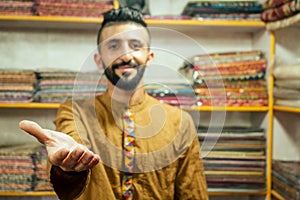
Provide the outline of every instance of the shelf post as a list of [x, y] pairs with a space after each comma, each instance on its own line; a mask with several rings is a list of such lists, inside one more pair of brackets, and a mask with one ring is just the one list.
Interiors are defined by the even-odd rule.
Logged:
[[267, 167], [266, 172], [267, 172], [266, 176], [267, 180], [266, 181], [267, 193], [266, 200], [271, 200], [272, 184], [272, 170], [273, 150], [273, 119], [274, 115], [273, 106], [274, 105], [273, 98], [273, 92], [274, 78], [272, 73], [273, 71], [275, 60], [275, 35], [273, 31], [270, 32], [270, 52], [269, 59], [270, 63], [269, 68], [269, 85], [268, 92], [269, 96], [268, 100], [269, 104], [268, 121], [268, 126], [267, 147]]
[[114, 9], [118, 9], [119, 7], [119, 1], [117, 0], [113, 0]]

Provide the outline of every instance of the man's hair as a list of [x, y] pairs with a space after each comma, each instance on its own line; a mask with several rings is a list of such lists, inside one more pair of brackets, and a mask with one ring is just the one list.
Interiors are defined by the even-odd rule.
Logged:
[[101, 26], [98, 32], [97, 41], [98, 46], [100, 43], [102, 30], [107, 26], [108, 26], [120, 23], [132, 22], [140, 25], [146, 28], [148, 33], [147, 25], [143, 18], [143, 16], [141, 12], [133, 8], [126, 7], [122, 7], [122, 8], [110, 10], [110, 11], [104, 13], [103, 16], [103, 21]]

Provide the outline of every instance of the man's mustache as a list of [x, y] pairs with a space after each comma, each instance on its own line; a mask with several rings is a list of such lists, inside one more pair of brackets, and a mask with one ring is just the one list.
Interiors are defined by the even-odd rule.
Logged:
[[132, 61], [117, 63], [112, 65], [112, 70], [114, 70], [120, 67], [125, 66], [129, 66], [135, 68], [139, 66], [138, 64], [131, 60]]

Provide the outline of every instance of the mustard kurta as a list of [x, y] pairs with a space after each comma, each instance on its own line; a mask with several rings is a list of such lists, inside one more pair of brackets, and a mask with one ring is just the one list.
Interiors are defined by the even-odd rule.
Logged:
[[[163, 200], [180, 199], [195, 199], [204, 200], [208, 199], [207, 189], [200, 152], [200, 148], [195, 129], [194, 124], [189, 114], [179, 109], [160, 102], [146, 94], [144, 100], [140, 103], [129, 107], [130, 112], [134, 114], [135, 130], [135, 162], [133, 178], [133, 193], [134, 199], [150, 200], [159, 199]], [[94, 152], [100, 155], [101, 161], [92, 170], [81, 172], [64, 172], [59, 168], [55, 166], [51, 166], [50, 178], [56, 192], [60, 199], [103, 200], [107, 200], [122, 199], [122, 194], [121, 187], [123, 174], [122, 170], [124, 167], [122, 145], [123, 139], [122, 122], [121, 118], [125, 105], [113, 100], [106, 91], [106, 93], [93, 99], [66, 102], [60, 106], [55, 123], [58, 131], [65, 133], [73, 137], [76, 141], [85, 145]]]

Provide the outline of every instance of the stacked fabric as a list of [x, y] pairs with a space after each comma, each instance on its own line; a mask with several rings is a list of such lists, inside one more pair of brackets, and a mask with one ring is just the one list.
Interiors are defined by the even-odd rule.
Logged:
[[273, 162], [272, 177], [272, 183], [273, 189], [279, 193], [280, 195], [286, 199], [293, 199], [297, 200], [300, 199], [300, 162], [298, 161], [288, 161], [274, 160]]
[[34, 72], [30, 70], [5, 69], [0, 69], [0, 102], [30, 102], [34, 99], [32, 97], [35, 90], [35, 85], [37, 80]]
[[33, 151], [31, 146], [21, 145], [23, 146], [7, 147], [1, 147], [0, 150], [0, 190], [5, 191], [31, 191], [33, 187], [34, 173], [34, 167], [31, 156]]
[[113, 1], [111, 0], [80, 0], [82, 1], [74, 0], [37, 0], [36, 9], [36, 14], [42, 16], [62, 16], [83, 17], [101, 17], [103, 13], [109, 10], [113, 9]]
[[275, 68], [273, 73], [275, 80], [275, 85], [273, 89], [273, 91], [274, 101], [276, 105], [278, 105], [296, 107], [300, 107], [300, 64], [295, 64], [293, 65], [279, 66]]
[[35, 101], [41, 102], [58, 103], [73, 99], [81, 99], [91, 97], [98, 95], [102, 93], [106, 90], [106, 84], [100, 75], [96, 72], [81, 72], [69, 70], [43, 70], [37, 72], [38, 82], [38, 88], [36, 93], [34, 97]]
[[39, 150], [32, 155], [33, 162], [35, 167], [34, 185], [33, 190], [36, 191], [52, 191], [53, 189], [53, 188], [49, 181], [47, 171], [47, 152], [44, 146], [41, 146]]
[[162, 102], [165, 103], [175, 106], [183, 108], [186, 107], [191, 107], [196, 106], [196, 100], [193, 88], [188, 84], [182, 83], [177, 83], [179, 84], [173, 83], [168, 83], [164, 84], [149, 84], [145, 85], [145, 88], [148, 94], [152, 96]]
[[214, 53], [203, 55], [195, 55], [190, 63], [186, 63], [183, 67], [179, 69], [181, 73], [192, 81], [194, 85], [195, 93], [198, 97], [198, 101], [197, 102], [198, 106], [266, 106], [268, 103], [267, 87], [266, 86], [265, 74], [267, 63], [261, 51], [245, 51], [241, 52], [234, 52]]
[[201, 145], [203, 161], [208, 188], [213, 191], [224, 191], [228, 190], [233, 191], [255, 191], [264, 190], [265, 186], [265, 169], [266, 161], [265, 150], [266, 144], [264, 130], [259, 128], [251, 128], [231, 127], [223, 128], [222, 132], [218, 131], [218, 128], [208, 128], [200, 127], [198, 130], [198, 135]]
[[208, 20], [214, 19], [237, 20], [260, 20], [261, 13], [263, 10], [262, 4], [258, 1], [252, 0], [233, 1], [235, 0], [219, 0], [213, 1], [201, 0], [196, 1], [190, 1], [186, 6], [183, 11], [182, 15], [192, 16], [194, 19], [205, 20], [210, 19]]
[[[294, 16], [300, 12], [300, 2], [297, 0], [267, 0], [264, 4], [264, 10], [262, 13], [261, 17], [263, 21], [268, 22], [272, 22], [284, 20]], [[294, 23], [294, 18], [290, 18], [292, 19], [291, 23]], [[280, 23], [277, 23], [277, 25], [280, 25]]]
[[0, 147], [0, 190], [3, 191], [53, 191], [53, 189], [49, 181], [48, 181], [46, 168], [47, 160], [47, 155], [45, 147], [38, 144], [31, 144], [27, 144], [8, 146], [4, 146]]
[[33, 15], [33, 8], [34, 4], [33, 0], [0, 0], [0, 15], [21, 15], [28, 16]]

